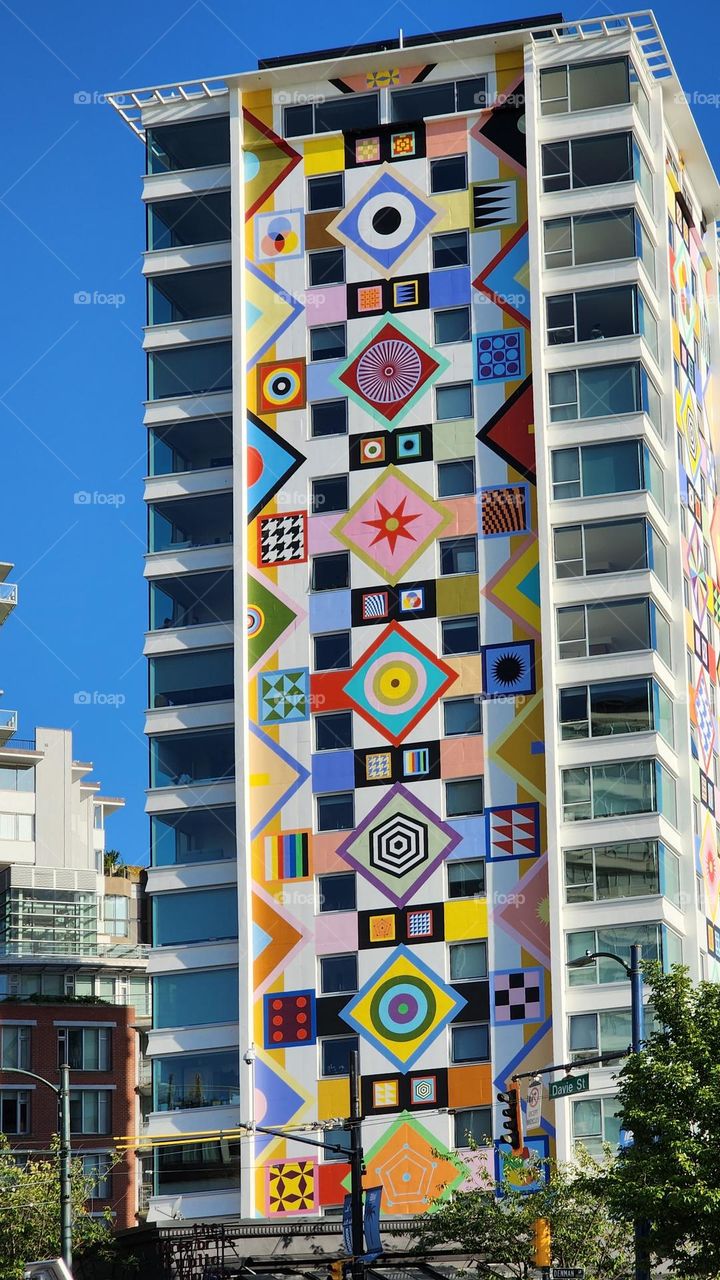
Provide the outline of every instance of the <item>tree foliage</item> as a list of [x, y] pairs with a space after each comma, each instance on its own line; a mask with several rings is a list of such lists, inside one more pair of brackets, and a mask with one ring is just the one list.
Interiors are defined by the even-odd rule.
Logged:
[[677, 1276], [717, 1276], [720, 1272], [720, 985], [704, 982], [693, 986], [686, 969], [677, 967], [665, 975], [656, 963], [643, 967], [657, 1026], [663, 1029], [650, 1034], [641, 1053], [630, 1055], [619, 1074], [618, 1093], [624, 1126], [632, 1132], [634, 1144], [624, 1150], [616, 1164], [596, 1182], [596, 1189], [616, 1215], [647, 1222], [648, 1245], [656, 1259], [666, 1259]]
[[511, 1161], [506, 1161], [507, 1172], [500, 1187], [491, 1176], [480, 1177], [478, 1189], [457, 1192], [420, 1221], [417, 1246], [423, 1251], [441, 1247], [455, 1247], [467, 1256], [478, 1276], [523, 1279], [535, 1274], [533, 1228], [537, 1217], [550, 1221], [553, 1265], [585, 1268], [587, 1280], [626, 1280], [632, 1273], [632, 1228], [624, 1221], [613, 1220], [594, 1190], [595, 1181], [604, 1174], [605, 1167], [581, 1152], [578, 1165], [563, 1165], [551, 1160], [537, 1161], [533, 1170], [540, 1183], [538, 1191], [526, 1191], [514, 1180]]
[[[0, 1280], [21, 1280], [24, 1264], [29, 1261], [60, 1256], [60, 1198], [57, 1142], [53, 1145], [51, 1158], [29, 1160], [22, 1168], [18, 1165], [5, 1137], [0, 1134]], [[110, 1241], [110, 1221], [91, 1217], [86, 1203], [92, 1193], [94, 1179], [85, 1175], [80, 1160], [74, 1160], [72, 1166], [73, 1247], [76, 1254], [91, 1246]]]

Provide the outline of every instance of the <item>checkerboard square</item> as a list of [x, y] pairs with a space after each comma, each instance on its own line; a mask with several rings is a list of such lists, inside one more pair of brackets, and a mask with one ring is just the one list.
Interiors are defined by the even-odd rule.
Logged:
[[359, 313], [372, 313], [382, 310], [383, 304], [383, 295], [381, 285], [375, 286], [363, 286], [358, 288], [357, 293], [357, 309]]
[[357, 164], [376, 163], [380, 163], [380, 138], [377, 136], [371, 138], [357, 139], [355, 145], [355, 159]]
[[407, 935], [409, 939], [432, 936], [433, 928], [433, 910], [414, 910], [408, 912], [406, 917], [407, 925]]

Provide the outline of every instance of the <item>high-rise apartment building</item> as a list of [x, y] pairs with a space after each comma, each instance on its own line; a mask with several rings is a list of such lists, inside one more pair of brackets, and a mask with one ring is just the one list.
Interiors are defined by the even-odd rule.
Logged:
[[[469, 1177], [443, 1156], [502, 1131], [495, 1093], [513, 1074], [629, 1045], [629, 984], [612, 959], [567, 970], [588, 949], [628, 957], [632, 942], [667, 966], [682, 959], [694, 976], [720, 977], [717, 660], [720, 637], [720, 506], [716, 494], [718, 312], [716, 227], [719, 187], [658, 29], [650, 13], [565, 23], [560, 15], [265, 61], [244, 75], [115, 95], [113, 104], [146, 144], [149, 549], [150, 789], [154, 923], [153, 1106], [149, 1131], [180, 1140], [157, 1151], [151, 1217], [338, 1213], [347, 1186], [347, 1164], [282, 1139], [192, 1140], [249, 1119], [287, 1127], [348, 1114], [348, 1053], [359, 1048], [368, 1178], [383, 1185], [385, 1215], [416, 1214]], [[591, 1070], [588, 1096], [546, 1105], [528, 1148], [568, 1156], [579, 1138], [594, 1148], [617, 1135], [612, 1067]], [[499, 1147], [465, 1162], [502, 1160]]]
[[100, 784], [89, 777], [93, 765], [74, 760], [70, 731], [37, 728], [34, 740], [10, 738], [0, 748], [0, 1125], [18, 1160], [47, 1154], [58, 1127], [57, 1099], [37, 1082], [13, 1075], [14, 1069], [29, 1070], [56, 1084], [60, 1064], [70, 1064], [71, 1151], [96, 1179], [91, 1209], [99, 1213], [110, 1209], [117, 1227], [134, 1226], [140, 1202], [139, 1164], [134, 1155], [126, 1155], [113, 1167], [116, 1136], [138, 1133], [142, 1108], [141, 1037], [150, 1018], [146, 946], [143, 941], [140, 877], [127, 868], [105, 875], [105, 822], [125, 801], [100, 794]]

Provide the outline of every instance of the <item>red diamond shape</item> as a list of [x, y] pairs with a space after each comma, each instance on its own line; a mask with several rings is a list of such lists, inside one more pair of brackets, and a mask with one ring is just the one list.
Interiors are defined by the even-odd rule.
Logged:
[[440, 367], [440, 362], [391, 322], [386, 322], [338, 377], [339, 381], [390, 423], [418, 393], [427, 381]]

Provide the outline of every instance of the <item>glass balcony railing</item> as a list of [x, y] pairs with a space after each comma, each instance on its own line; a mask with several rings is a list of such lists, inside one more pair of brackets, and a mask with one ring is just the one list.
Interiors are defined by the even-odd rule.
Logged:
[[0, 744], [6, 743], [17, 730], [18, 716], [18, 711], [3, 709], [0, 712]]
[[15, 607], [18, 599], [18, 588], [16, 584], [5, 582], [0, 582], [0, 624], [1, 626]]

